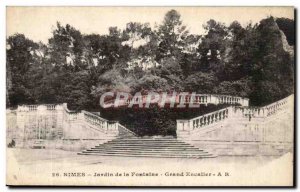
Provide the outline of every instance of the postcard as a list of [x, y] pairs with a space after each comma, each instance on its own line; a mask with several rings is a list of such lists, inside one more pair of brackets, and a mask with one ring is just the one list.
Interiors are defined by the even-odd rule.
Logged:
[[280, 186], [293, 187], [294, 181], [295, 60], [295, 28], [294, 7], [67, 7], [20, 7], [8, 6], [6, 10], [7, 17], [6, 54], [6, 133], [7, 186], [93, 186], [168, 187], [265, 186], [271, 187]]

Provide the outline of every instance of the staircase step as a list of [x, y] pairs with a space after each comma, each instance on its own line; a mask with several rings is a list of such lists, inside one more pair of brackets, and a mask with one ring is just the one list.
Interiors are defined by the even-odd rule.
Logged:
[[172, 147], [142, 147], [136, 146], [138, 147], [130, 147], [126, 146], [122, 147], [118, 147], [110, 146], [104, 147], [98, 146], [100, 147], [94, 147], [90, 149], [95, 150], [93, 149], [98, 150], [108, 150], [110, 149], [121, 150], [125, 149], [124, 150], [128, 149], [126, 150], [163, 150], [180, 151], [184, 150], [189, 151], [204, 151], [193, 147], [186, 148]]
[[167, 145], [167, 144], [174, 145], [189, 145], [188, 143], [174, 142], [151, 142], [149, 141], [145, 142], [139, 141], [141, 142], [135, 142], [119, 141], [109, 141], [111, 142], [107, 142], [107, 144], [121, 144], [136, 145], [147, 145], [151, 144], [156, 145], [160, 144]]
[[172, 152], [172, 153], [176, 152], [181, 153], [191, 153], [202, 154], [206, 154], [209, 152], [203, 151], [191, 151], [179, 150], [175, 151], [169, 150], [110, 150], [112, 149], [108, 150], [101, 150], [91, 149], [87, 149], [89, 150], [85, 150], [85, 152], [108, 152], [106, 151], [113, 152], [121, 152], [119, 153], [127, 152], [125, 153], [130, 152], [137, 152], [154, 153], [164, 153], [168, 152], [168, 153]]
[[189, 150], [198, 150], [202, 151], [201, 150], [192, 146], [187, 147], [165, 146], [162, 147], [158, 146], [113, 146], [106, 145], [102, 146], [96, 146], [90, 149], [150, 149], [157, 150], [161, 149], [166, 150], [184, 150], [182, 149]]
[[[101, 153], [102, 152], [110, 152], [115, 153], [113, 152], [120, 153], [168, 153], [177, 154], [170, 151], [152, 151], [136, 150], [86, 150], [81, 152], [92, 153], [97, 152]], [[204, 151], [200, 152], [194, 151], [180, 151], [180, 153], [185, 153], [183, 154], [190, 153], [205, 154], [209, 154], [208, 152]]]
[[113, 154], [95, 153], [78, 153], [78, 155], [88, 155], [105, 156], [112, 156], [129, 157], [146, 157], [163, 158], [215, 158], [216, 156], [210, 154], [208, 155], [175, 155], [177, 154], [172, 155], [168, 155], [152, 154], [151, 155], [145, 154]]
[[78, 155], [87, 155], [110, 156], [135, 157], [153, 157], [157, 158], [161, 157], [168, 158], [211, 158], [216, 156], [202, 149], [199, 149], [187, 143], [180, 141], [173, 137], [162, 137], [158, 138], [144, 137], [141, 138], [133, 136], [125, 136], [119, 136], [116, 138], [103, 144], [97, 145], [96, 146], [78, 153]]
[[[156, 144], [114, 144], [108, 145], [110, 144], [104, 144], [103, 147], [109, 146], [122, 147], [158, 147], [156, 148], [161, 147], [166, 147], [175, 148], [177, 147], [182, 148], [186, 147], [187, 148], [192, 148], [192, 146], [188, 145], [172, 145], [168, 144], [166, 145], [160, 144], [154, 145]], [[100, 145], [96, 146], [94, 147], [100, 147]]]
[[[161, 140], [155, 139], [152, 140], [148, 139], [139, 139], [141, 140], [137, 139], [129, 139], [121, 138], [123, 139], [116, 138], [118, 139], [117, 141], [119, 142], [174, 142], [172, 143], [176, 142], [180, 142], [184, 143], [181, 141], [179, 141], [175, 139], [169, 140], [165, 140], [159, 139]], [[110, 142], [112, 142], [116, 141], [116, 140], [112, 141]]]

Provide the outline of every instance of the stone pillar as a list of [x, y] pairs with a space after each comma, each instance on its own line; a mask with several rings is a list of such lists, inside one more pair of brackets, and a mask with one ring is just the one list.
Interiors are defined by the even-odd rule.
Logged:
[[217, 105], [218, 103], [218, 97], [214, 96], [215, 95], [210, 95], [211, 99], [211, 103]]
[[178, 137], [185, 137], [185, 138], [190, 136], [190, 132], [192, 125], [193, 122], [189, 120], [177, 120], [176, 123], [177, 121], [177, 125], [176, 129], [177, 128], [176, 132]]

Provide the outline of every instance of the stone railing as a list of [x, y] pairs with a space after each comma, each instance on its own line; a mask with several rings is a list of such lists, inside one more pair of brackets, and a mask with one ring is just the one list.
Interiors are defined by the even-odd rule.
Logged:
[[239, 117], [252, 118], [263, 118], [271, 116], [285, 109], [291, 100], [291, 98], [294, 96], [292, 95], [290, 96], [285, 98], [278, 101], [262, 107], [235, 107], [233, 111], [235, 115], [235, 116]]
[[270, 116], [285, 108], [286, 108], [286, 107], [289, 103], [291, 100], [291, 98], [295, 95], [292, 95], [288, 97], [271, 104], [264, 107], [263, 108], [266, 112], [266, 116]]
[[[242, 97], [225, 95], [209, 94], [195, 94], [193, 100], [193, 104], [204, 104], [206, 105], [211, 104], [220, 105], [218, 104], [238, 105], [245, 106], [249, 106], [249, 99], [247, 98]], [[180, 103], [185, 104], [185, 105], [190, 103], [192, 98], [192, 94], [182, 95], [181, 96], [180, 94], [173, 98], [175, 98], [175, 103], [179, 104]], [[133, 98], [130, 98], [125, 101], [121, 100], [119, 103], [119, 106], [129, 105], [132, 101], [133, 103]], [[141, 103], [146, 103], [147, 101], [147, 95], [143, 95], [139, 97], [141, 101], [143, 102]], [[114, 99], [107, 101], [106, 104], [114, 104]], [[170, 100], [167, 100], [166, 103], [170, 103]], [[173, 95], [169, 95], [170, 98]]]
[[90, 112], [84, 111], [83, 109], [82, 113], [83, 113], [84, 122], [101, 129], [104, 130], [108, 130], [108, 120], [102, 118]]
[[22, 106], [18, 106], [17, 110], [18, 112], [22, 112], [25, 111], [23, 112], [32, 111], [36, 111], [38, 106], [39, 105], [20, 105]]
[[[238, 104], [242, 106], [248, 106], [249, 104], [249, 100], [250, 99], [241, 97], [225, 95], [209, 94], [195, 94], [195, 96], [193, 99], [195, 104], [216, 104], [214, 105], [223, 104], [229, 104], [231, 105]], [[189, 95], [185, 97], [185, 99], [184, 103], [186, 104], [190, 103], [191, 99], [191, 96]], [[181, 96], [179, 96], [178, 101], [179, 103], [183, 98]]]
[[[289, 96], [283, 99], [263, 107], [235, 107], [233, 106], [229, 107], [219, 110], [188, 120], [177, 120], [177, 132], [184, 132], [188, 131], [189, 132], [215, 124], [225, 120], [225, 119], [232, 118], [249, 118], [249, 122], [253, 118], [266, 118], [275, 114], [289, 107], [287, 105], [292, 104], [294, 95]], [[237, 99], [235, 98], [230, 98], [233, 99]], [[229, 101], [233, 101], [231, 100], [229, 99]]]
[[59, 106], [61, 105], [51, 104], [47, 104], [45, 105], [48, 111], [49, 110], [56, 110], [58, 105]]
[[117, 127], [119, 131], [119, 133], [123, 131], [124, 132], [131, 134], [129, 135], [138, 136], [136, 134], [128, 129], [124, 126], [119, 123], [117, 123]]
[[180, 131], [191, 131], [205, 127], [211, 125], [215, 124], [219, 122], [223, 121], [229, 117], [229, 111], [231, 111], [232, 107], [228, 107], [223, 109], [206, 114], [189, 120], [177, 120], [177, 130]]
[[66, 103], [63, 104], [64, 108], [64, 111], [65, 119], [69, 121], [80, 121], [87, 124], [95, 130], [107, 133], [114, 133], [118, 132], [120, 126], [121, 127], [128, 132], [132, 132], [117, 122], [115, 121], [110, 121], [101, 117], [100, 116], [90, 112], [83, 110], [81, 112], [77, 112], [69, 110]]
[[217, 97], [217, 103], [220, 104], [240, 104], [242, 106], [249, 106], [249, 100], [248, 98], [240, 97], [233, 96], [223, 95], [214, 95], [214, 97]]
[[17, 107], [17, 111], [22, 112], [34, 111], [49, 110], [57, 110], [62, 109], [62, 104], [43, 104], [39, 105], [20, 105]]

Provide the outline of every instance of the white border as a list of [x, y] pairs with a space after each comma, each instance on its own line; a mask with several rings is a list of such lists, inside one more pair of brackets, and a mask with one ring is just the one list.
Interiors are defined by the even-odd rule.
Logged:
[[[6, 163], [5, 138], [6, 133], [5, 130], [6, 126], [5, 125], [5, 101], [6, 95], [5, 72], [6, 54], [5, 50], [6, 46], [6, 6], [294, 6], [299, 9], [299, 0], [274, 0], [270, 1], [264, 0], [234, 0], [220, 1], [222, 0], [208, 1], [186, 0], [185, 1], [175, 0], [109, 0], [105, 1], [89, 0], [51, 0], [47, 1], [39, 0], [2, 0], [0, 3], [0, 20], [1, 24], [0, 31], [0, 59], [1, 63], [0, 68], [0, 104], [1, 108], [0, 112], [1, 132], [1, 137], [0, 141], [1, 145], [0, 150], [0, 168], [1, 172], [0, 177], [0, 191], [5, 191], [16, 190], [18, 189], [11, 189], [5, 186], [6, 174], [6, 169], [5, 165]], [[73, 188], [67, 190], [86, 191], [99, 191], [99, 189], [92, 188], [79, 189]], [[37, 189], [33, 191], [50, 191], [54, 189]], [[27, 191], [31, 191], [34, 189], [29, 188], [21, 190]], [[299, 90], [300, 86], [297, 80], [297, 90]], [[300, 74], [299, 71], [299, 67], [297, 67], [297, 74]], [[63, 189], [57, 189], [56, 187], [56, 191], [63, 191]], [[175, 191], [181, 191], [184, 189], [175, 189]], [[299, 130], [296, 132], [298, 133], [297, 138], [299, 138]], [[297, 113], [297, 118], [298, 120], [300, 115]], [[297, 30], [297, 37], [299, 34], [299, 30]], [[297, 55], [299, 55], [299, 48], [297, 51]], [[220, 189], [209, 190], [212, 191], [216, 191]], [[299, 167], [299, 157], [297, 164]], [[105, 191], [110, 189], [100, 189]], [[289, 189], [283, 189], [284, 192]], [[236, 191], [240, 191], [243, 189], [235, 190]], [[142, 190], [141, 188], [136, 190]], [[300, 183], [297, 181], [298, 185]], [[297, 25], [298, 27], [298, 20]], [[297, 43], [298, 46], [298, 40]]]

